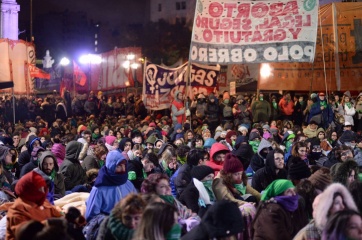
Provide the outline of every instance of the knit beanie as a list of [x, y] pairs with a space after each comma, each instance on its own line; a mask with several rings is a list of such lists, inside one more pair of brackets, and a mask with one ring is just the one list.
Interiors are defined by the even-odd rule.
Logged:
[[[48, 190], [47, 184], [46, 183], [44, 179], [41, 175], [34, 171], [31, 171], [20, 178], [15, 187], [15, 193], [21, 198], [28, 201], [33, 202], [40, 206], [44, 203]], [[44, 192], [40, 192], [39, 189], [44, 186]]]
[[175, 140], [182, 139], [184, 138], [184, 134], [182, 133], [178, 133], [177, 135], [176, 133]]
[[266, 130], [270, 131], [270, 126], [267, 124], [266, 124], [261, 127], [264, 129], [268, 129]]
[[154, 145], [157, 139], [158, 138], [154, 135], [152, 135], [148, 137], [146, 141], [146, 143], [149, 143]]
[[87, 127], [83, 125], [79, 125], [79, 127], [77, 129], [77, 133], [79, 134], [84, 131], [87, 130]]
[[207, 176], [212, 173], [214, 173], [214, 171], [211, 167], [204, 165], [198, 165], [200, 166], [196, 166], [191, 169], [191, 174], [192, 178], [195, 178], [201, 181], [201, 180]]
[[246, 136], [239, 135], [236, 140], [235, 143], [236, 146], [242, 143], [247, 142], [248, 142], [248, 137]]
[[113, 145], [116, 139], [116, 137], [114, 136], [106, 136], [105, 139], [106, 143], [110, 145]]
[[39, 151], [44, 151], [46, 150], [42, 147], [39, 146], [35, 147], [34, 147], [31, 153], [32, 158], [33, 157], [37, 157]]
[[278, 132], [278, 128], [275, 126], [271, 126], [270, 128], [270, 132], [273, 134], [277, 134]]
[[257, 138], [261, 139], [259, 138], [261, 138], [259, 133], [257, 129], [253, 129], [250, 133], [249, 138], [250, 141], [252, 141]]
[[248, 132], [248, 130], [245, 126], [241, 125], [238, 129], [238, 130], [241, 134], [243, 130], [244, 131]]
[[313, 173], [308, 179], [312, 184], [314, 187], [322, 191], [329, 185], [332, 183], [332, 179], [330, 174], [330, 170], [328, 168], [322, 167], [322, 168]]
[[239, 159], [237, 157], [230, 153], [227, 153], [225, 156], [225, 158], [223, 166], [223, 170], [226, 174], [229, 173], [234, 173], [242, 171], [244, 171], [243, 165]]
[[178, 124], [175, 125], [174, 129], [175, 131], [181, 129], [182, 131], [182, 125], [178, 123]]
[[308, 178], [311, 176], [311, 173], [309, 168], [306, 163], [299, 158], [300, 159], [296, 159], [290, 164], [288, 174], [288, 178], [292, 180], [299, 180], [303, 179]]
[[[208, 210], [205, 214], [202, 220], [200, 225], [208, 234], [208, 239], [222, 239], [220, 238], [236, 235], [244, 230], [243, 218], [240, 209], [236, 203], [225, 200], [221, 200], [214, 203]], [[200, 226], [196, 226], [197, 229]]]
[[350, 142], [355, 141], [356, 137], [355, 133], [353, 131], [347, 130], [346, 131], [345, 130], [339, 139], [339, 141], [343, 144], [347, 142]]
[[205, 148], [211, 148], [211, 146], [217, 141], [213, 138], [208, 138], [205, 140], [204, 147]]
[[232, 131], [228, 131], [225, 138], [231, 139], [230, 138], [233, 136], [238, 134], [234, 131], [232, 130], [231, 130]]

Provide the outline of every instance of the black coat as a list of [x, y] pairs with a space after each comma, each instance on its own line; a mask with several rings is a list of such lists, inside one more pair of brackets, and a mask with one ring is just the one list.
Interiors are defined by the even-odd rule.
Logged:
[[281, 168], [277, 174], [276, 171], [274, 160], [274, 151], [272, 151], [268, 153], [266, 160], [265, 167], [262, 168], [257, 171], [253, 177], [252, 182], [252, 187], [259, 192], [261, 192], [266, 189], [267, 186], [275, 180], [278, 179], [287, 179], [287, 174], [286, 170], [282, 169]]

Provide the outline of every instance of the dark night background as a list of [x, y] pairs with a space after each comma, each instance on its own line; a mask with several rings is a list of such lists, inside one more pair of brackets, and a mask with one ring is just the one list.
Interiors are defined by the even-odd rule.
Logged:
[[[155, 63], [174, 64], [180, 57], [187, 59], [191, 36], [191, 28], [181, 23], [177, 23], [173, 26], [163, 20], [156, 23], [149, 22], [150, 17], [149, 8], [149, 0], [108, 0], [104, 1], [94, 0], [75, 0], [71, 1], [67, 0], [60, 1], [56, 0], [32, 0], [33, 6], [33, 33], [37, 56], [37, 59], [43, 59], [45, 52], [49, 48], [52, 57], [57, 61], [65, 56], [71, 59], [77, 59], [81, 54], [94, 53], [94, 36], [97, 32], [98, 38], [98, 53], [109, 51], [117, 47], [142, 47], [143, 55]], [[30, 41], [30, 0], [16, 0], [20, 6], [19, 19], [19, 32], [27, 30], [19, 35], [19, 39]]]

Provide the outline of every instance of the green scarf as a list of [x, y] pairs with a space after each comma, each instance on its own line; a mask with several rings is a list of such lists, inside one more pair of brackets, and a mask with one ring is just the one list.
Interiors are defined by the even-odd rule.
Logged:
[[55, 169], [53, 169], [49, 177], [51, 180], [51, 181], [55, 182], [54, 181], [56, 175], [56, 173]]
[[109, 221], [108, 222], [107, 227], [111, 232], [114, 238], [117, 239], [127, 240], [131, 240], [133, 236], [134, 230], [132, 229], [127, 228], [121, 221], [121, 220], [113, 216], [113, 214], [112, 213], [109, 217]]
[[174, 197], [171, 195], [160, 195], [158, 196], [166, 202], [172, 204], [170, 205], [174, 205], [175, 201]]
[[346, 102], [346, 106], [350, 109], [352, 106], [351, 102]]
[[144, 170], [143, 168], [142, 171], [144, 179], [146, 179], [148, 177], [147, 174]]
[[103, 160], [98, 160], [98, 163], [101, 169], [105, 164], [105, 161]]
[[277, 179], [279, 180], [275, 180], [270, 184], [268, 186], [264, 191], [261, 198], [262, 201], [268, 200], [281, 194], [288, 189], [294, 187], [293, 183], [291, 181], [283, 179]]
[[173, 173], [171, 169], [168, 167], [167, 163], [163, 160], [161, 163], [164, 170], [166, 174], [170, 177], [171, 177]]
[[13, 164], [6, 164], [4, 167], [5, 169], [9, 171], [13, 169], [14, 165], [13, 167]]
[[260, 144], [260, 141], [249, 141], [249, 143], [252, 147], [253, 152], [256, 153], [257, 153], [258, 148]]
[[273, 108], [276, 109], [277, 109], [278, 105], [276, 102], [272, 102]]
[[185, 164], [187, 159], [185, 155], [185, 157], [181, 157], [177, 156], [177, 161], [179, 161], [183, 166]]
[[320, 101], [320, 105], [321, 107], [324, 106], [322, 107], [327, 108], [327, 102], [325, 101]]
[[243, 183], [240, 184], [234, 184], [234, 186], [238, 191], [241, 195], [245, 195], [246, 193], [246, 185], [245, 187]]
[[99, 134], [92, 133], [92, 139], [96, 140], [100, 138], [102, 136]]
[[175, 223], [170, 230], [166, 235], [166, 240], [179, 240], [181, 237], [181, 226], [177, 223]]
[[203, 184], [209, 196], [211, 202], [214, 202], [215, 201], [215, 197], [213, 192], [212, 189], [212, 184], [213, 180], [209, 180], [205, 181], [202, 181]]

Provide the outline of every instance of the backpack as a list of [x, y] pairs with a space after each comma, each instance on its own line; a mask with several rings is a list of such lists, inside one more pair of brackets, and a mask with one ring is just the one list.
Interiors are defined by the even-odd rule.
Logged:
[[104, 219], [107, 215], [102, 214], [98, 214], [89, 221], [86, 225], [83, 230], [83, 233], [86, 239], [87, 240], [96, 240], [99, 230], [101, 224]]
[[233, 115], [231, 106], [225, 104], [224, 108], [223, 109], [223, 117], [227, 118], [228, 117], [232, 117]]

